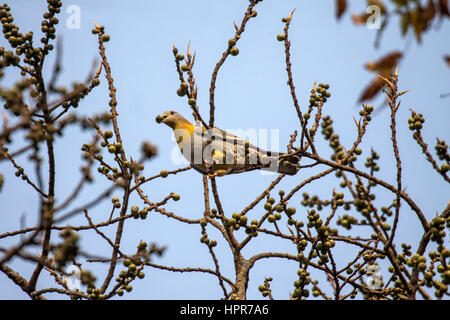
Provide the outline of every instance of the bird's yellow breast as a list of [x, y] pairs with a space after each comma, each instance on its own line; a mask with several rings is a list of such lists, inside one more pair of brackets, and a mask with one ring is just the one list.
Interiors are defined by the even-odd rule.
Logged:
[[188, 121], [178, 121], [174, 124], [173, 128], [176, 140], [181, 152], [186, 157], [183, 150], [190, 150], [191, 140], [192, 137], [194, 133], [195, 127]]
[[188, 121], [178, 121], [175, 123], [175, 127], [174, 125], [173, 130], [184, 130], [188, 131], [191, 136], [194, 132], [194, 125]]

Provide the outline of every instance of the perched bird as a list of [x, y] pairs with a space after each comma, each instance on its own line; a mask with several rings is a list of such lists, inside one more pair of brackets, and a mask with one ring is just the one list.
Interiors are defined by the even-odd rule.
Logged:
[[225, 131], [215, 127], [208, 130], [204, 127], [198, 124], [194, 125], [177, 112], [173, 111], [167, 111], [156, 117], [156, 122], [165, 124], [173, 129], [178, 146], [182, 154], [191, 164], [194, 169], [203, 174], [207, 174], [211, 178], [215, 176], [221, 176], [260, 169], [291, 175], [297, 174], [298, 169], [296, 165], [299, 160], [296, 156], [267, 151], [251, 144], [247, 141]]

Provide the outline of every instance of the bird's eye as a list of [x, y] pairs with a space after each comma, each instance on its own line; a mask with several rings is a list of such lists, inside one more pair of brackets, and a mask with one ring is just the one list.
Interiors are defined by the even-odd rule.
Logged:
[[171, 111], [170, 114], [173, 115], [174, 113], [174, 111]]

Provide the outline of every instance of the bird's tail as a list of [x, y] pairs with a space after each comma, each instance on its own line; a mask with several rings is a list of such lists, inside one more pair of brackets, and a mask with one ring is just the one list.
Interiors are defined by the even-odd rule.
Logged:
[[279, 155], [278, 168], [277, 172], [283, 174], [291, 175], [295, 175], [298, 171], [298, 169], [296, 165], [299, 161], [298, 157], [293, 156], [283, 157], [279, 157], [281, 156], [285, 156], [285, 154]]
[[296, 174], [298, 170], [297, 166], [296, 166], [299, 161], [299, 158], [295, 156], [286, 156], [286, 154], [275, 153], [271, 153], [270, 157], [273, 161], [272, 163], [276, 164], [275, 166], [271, 166], [269, 167], [263, 168], [264, 170], [275, 171], [282, 174], [292, 175]]

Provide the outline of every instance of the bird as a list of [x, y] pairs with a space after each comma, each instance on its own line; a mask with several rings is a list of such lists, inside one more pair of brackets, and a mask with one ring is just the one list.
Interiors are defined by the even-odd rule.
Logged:
[[197, 121], [195, 125], [178, 113], [174, 111], [167, 111], [155, 117], [156, 122], [165, 124], [173, 130], [177, 144], [182, 154], [195, 170], [211, 178], [256, 170], [262, 170], [275, 171], [282, 174], [295, 175], [298, 171], [298, 166], [299, 158], [294, 155], [283, 153], [268, 151], [258, 147], [239, 137], [216, 127], [208, 130]]

